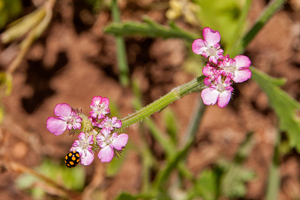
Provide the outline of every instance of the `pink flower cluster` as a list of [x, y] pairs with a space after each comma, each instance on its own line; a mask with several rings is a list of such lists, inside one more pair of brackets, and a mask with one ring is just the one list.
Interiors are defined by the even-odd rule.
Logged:
[[236, 56], [234, 59], [229, 58], [229, 55], [223, 56], [223, 49], [219, 48], [222, 46], [219, 43], [221, 38], [219, 32], [211, 29], [207, 27], [203, 29], [203, 36], [204, 40], [200, 39], [195, 40], [192, 45], [192, 49], [195, 54], [199, 54], [209, 59], [207, 65], [203, 68], [202, 72], [206, 77], [204, 80], [204, 84], [208, 87], [201, 91], [201, 95], [204, 105], [213, 105], [217, 103], [219, 107], [225, 107], [229, 103], [233, 89], [231, 85], [234, 82], [238, 83], [243, 82], [251, 78], [251, 72], [249, 68], [251, 64], [250, 60], [247, 56], [241, 55]]
[[47, 129], [55, 135], [61, 135], [66, 130], [73, 132], [79, 131], [78, 140], [75, 140], [70, 151], [75, 151], [79, 152], [81, 160], [81, 164], [88, 165], [92, 163], [94, 159], [94, 152], [100, 149], [97, 157], [103, 162], [110, 162], [114, 156], [115, 152], [120, 153], [127, 143], [128, 139], [128, 135], [123, 133], [118, 135], [114, 130], [121, 128], [122, 124], [120, 119], [119, 121], [116, 117], [112, 117], [106, 116], [110, 113], [109, 106], [109, 99], [105, 97], [97, 96], [92, 99], [90, 106], [91, 110], [89, 118], [81, 112], [72, 108], [71, 106], [65, 103], [57, 104], [54, 110], [54, 114], [58, 117], [49, 117], [47, 120]]

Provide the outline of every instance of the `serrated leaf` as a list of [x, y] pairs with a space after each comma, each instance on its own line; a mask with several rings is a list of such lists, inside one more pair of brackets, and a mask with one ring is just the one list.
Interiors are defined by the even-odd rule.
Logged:
[[107, 33], [111, 33], [117, 36], [131, 36], [138, 35], [148, 37], [161, 37], [165, 39], [170, 38], [181, 38], [185, 39], [190, 42], [192, 42], [196, 39], [200, 37], [201, 36], [195, 35], [193, 34], [183, 30], [175, 26], [175, 24], [172, 24], [172, 27], [166, 27], [159, 24], [147, 17], [144, 18], [144, 23], [142, 23], [131, 21], [120, 23], [112, 23], [104, 28], [104, 32]]
[[246, 193], [246, 188], [245, 183], [249, 181], [254, 178], [255, 174], [251, 171], [238, 164], [232, 163], [231, 163], [228, 170], [224, 175], [222, 178], [221, 184], [221, 188], [222, 194], [230, 198], [237, 198], [242, 197], [247, 194]]
[[205, 200], [214, 200], [218, 198], [219, 183], [220, 175], [220, 171], [216, 170], [206, 170], [202, 172], [200, 178], [198, 178], [196, 184], [195, 189], [195, 193], [202, 197]]
[[255, 174], [251, 171], [246, 168], [242, 165], [250, 153], [254, 146], [253, 133], [249, 133], [243, 143], [241, 144], [237, 153], [236, 153], [234, 161], [232, 163], [222, 162], [224, 163], [219, 163], [220, 168], [224, 171], [222, 176], [221, 179], [221, 193], [226, 196], [230, 198], [236, 198], [243, 197], [246, 193], [246, 188], [245, 183], [249, 181], [253, 178]]
[[256, 81], [266, 94], [269, 100], [270, 105], [274, 110], [279, 120], [279, 126], [280, 130], [286, 132], [289, 140], [289, 144], [291, 148], [296, 147], [298, 152], [300, 152], [300, 123], [296, 116], [296, 112], [300, 110], [300, 104], [284, 91], [277, 86], [282, 85], [282, 81], [279, 81], [267, 75], [252, 67], [251, 66], [252, 75], [252, 79]]

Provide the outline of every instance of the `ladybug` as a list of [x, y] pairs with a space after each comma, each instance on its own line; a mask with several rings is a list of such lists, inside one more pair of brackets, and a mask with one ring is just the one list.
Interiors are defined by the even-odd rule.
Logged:
[[69, 152], [65, 157], [65, 163], [68, 168], [72, 168], [77, 166], [80, 161], [80, 156], [79, 152], [75, 151], [71, 151], [73, 152]]

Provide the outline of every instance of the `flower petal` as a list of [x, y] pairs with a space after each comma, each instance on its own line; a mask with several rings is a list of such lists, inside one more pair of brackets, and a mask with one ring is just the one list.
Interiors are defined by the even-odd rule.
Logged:
[[244, 69], [235, 71], [235, 75], [233, 79], [234, 82], [239, 83], [243, 82], [251, 78], [252, 73], [250, 69], [246, 68]]
[[120, 134], [117, 139], [113, 140], [112, 144], [114, 148], [118, 150], [122, 150], [123, 146], [124, 148], [127, 143], [128, 139], [128, 135], [123, 133], [124, 134]]
[[106, 106], [104, 107], [107, 108], [109, 107], [109, 99], [105, 97], [103, 99], [102, 97], [101, 105], [102, 103]]
[[218, 100], [218, 106], [222, 108], [226, 106], [229, 102], [231, 97], [231, 92], [230, 90], [226, 90], [221, 93], [220, 94]]
[[110, 146], [106, 146], [106, 147], [100, 150], [98, 154], [98, 158], [102, 161], [100, 162], [110, 162], [112, 159], [114, 155], [114, 151]]
[[218, 58], [214, 56], [210, 56], [209, 58], [209, 62], [211, 62], [215, 64], [219, 63], [218, 62]]
[[89, 165], [93, 162], [94, 158], [94, 154], [91, 149], [92, 148], [90, 145], [90, 148], [88, 148], [82, 151], [81, 158], [81, 164], [84, 165]]
[[57, 104], [54, 109], [54, 113], [56, 116], [63, 117], [69, 117], [71, 115], [72, 111], [72, 110], [71, 106], [65, 103], [61, 103], [63, 104]]
[[214, 105], [217, 101], [218, 97], [220, 93], [215, 89], [209, 88], [205, 88], [207, 89], [202, 90], [201, 95], [203, 102], [206, 105]]
[[[78, 150], [76, 148], [80, 146], [80, 141], [79, 140], [75, 140], [72, 145], [72, 149], [74, 146], [75, 150], [76, 151]], [[73, 151], [73, 149], [69, 150], [72, 151]]]
[[215, 31], [207, 27], [203, 29], [203, 37], [204, 39], [207, 43], [209, 47], [214, 45], [220, 42], [221, 37], [219, 32], [217, 31]]
[[203, 40], [201, 39], [198, 39], [194, 40], [194, 41], [192, 45], [192, 51], [196, 54], [201, 54], [203, 50], [202, 48], [205, 47], [206, 49], [206, 47]]
[[92, 99], [91, 105], [89, 106], [97, 106], [98, 103], [101, 103], [102, 97], [100, 96], [94, 96]]
[[242, 68], [246, 68], [250, 67], [251, 63], [250, 59], [246, 56], [242, 55], [239, 55], [234, 58], [234, 59], [236, 62], [236, 66], [238, 69]]
[[105, 136], [109, 135], [111, 132], [111, 130], [107, 128], [103, 128], [101, 131], [101, 133]]
[[81, 140], [86, 140], [86, 134], [84, 132], [80, 132], [79, 136], [78, 134], [78, 139]]
[[66, 129], [66, 125], [67, 125], [65, 121], [59, 119], [54, 117], [49, 117], [47, 120], [47, 126], [46, 126], [49, 131], [55, 135], [61, 135]]

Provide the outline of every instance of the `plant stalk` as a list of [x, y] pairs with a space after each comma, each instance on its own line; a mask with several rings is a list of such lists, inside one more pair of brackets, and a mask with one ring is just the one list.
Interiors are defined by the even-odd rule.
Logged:
[[145, 107], [138, 111], [122, 119], [122, 125], [121, 129], [125, 128], [148, 117], [156, 112], [158, 112], [162, 110], [170, 104], [186, 95], [191, 93], [194, 92], [198, 92], [202, 90], [208, 86], [204, 85], [203, 81], [205, 76], [201, 76], [187, 83], [177, 87], [164, 96]]

